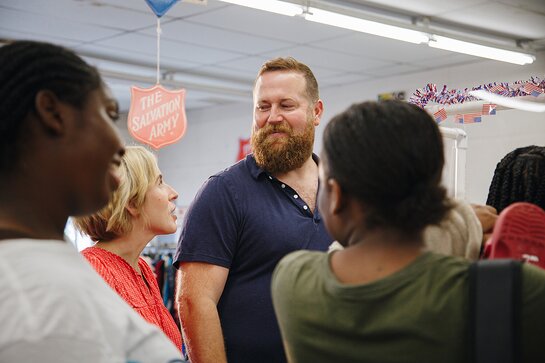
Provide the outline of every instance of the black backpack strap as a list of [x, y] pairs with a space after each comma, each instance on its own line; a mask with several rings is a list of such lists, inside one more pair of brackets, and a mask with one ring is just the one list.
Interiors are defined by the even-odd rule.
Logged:
[[470, 334], [473, 345], [471, 352], [471, 361], [475, 363], [520, 363], [520, 333], [521, 269], [521, 262], [509, 259], [494, 259], [492, 260], [484, 260], [472, 263], [469, 270], [470, 282]]

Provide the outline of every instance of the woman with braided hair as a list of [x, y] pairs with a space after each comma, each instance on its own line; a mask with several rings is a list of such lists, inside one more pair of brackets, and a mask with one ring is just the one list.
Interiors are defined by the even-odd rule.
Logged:
[[545, 210], [545, 147], [541, 146], [528, 146], [515, 149], [503, 157], [501, 161], [497, 164], [490, 187], [486, 204], [495, 207], [498, 213], [514, 202], [527, 202], [535, 204]]
[[179, 362], [180, 354], [172, 343], [154, 326], [146, 322], [118, 297], [82, 258], [71, 244], [63, 240], [64, 230], [69, 215], [79, 216], [94, 212], [104, 206], [119, 183], [117, 172], [124, 149], [113, 122], [118, 114], [117, 103], [104, 85], [98, 72], [70, 50], [47, 43], [18, 41], [0, 47], [0, 327], [0, 363], [29, 362], [58, 363], [154, 362]]

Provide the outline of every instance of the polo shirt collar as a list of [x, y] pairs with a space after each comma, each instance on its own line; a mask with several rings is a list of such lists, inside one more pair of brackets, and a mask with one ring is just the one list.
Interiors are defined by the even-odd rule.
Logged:
[[[246, 157], [245, 161], [251, 176], [256, 180], [264, 173], [267, 177], [269, 175], [266, 171], [258, 166], [253, 155], [254, 154], [248, 154]], [[312, 153], [312, 158], [317, 165], [319, 165], [319, 156], [314, 153]]]

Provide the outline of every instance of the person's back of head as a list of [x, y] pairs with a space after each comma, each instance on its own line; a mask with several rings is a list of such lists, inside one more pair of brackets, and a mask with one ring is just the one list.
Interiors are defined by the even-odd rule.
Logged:
[[527, 202], [535, 204], [545, 210], [545, 147], [539, 146], [528, 146], [526, 147], [518, 148], [505, 155], [497, 165], [494, 174], [490, 187], [486, 204], [495, 207], [498, 213], [514, 202]]
[[442, 137], [436, 123], [425, 111], [413, 105], [397, 101], [386, 101], [382, 102], [366, 102], [353, 105], [347, 110], [333, 118], [324, 131], [323, 142], [323, 154], [329, 173], [328, 177], [336, 179], [342, 189], [349, 195], [358, 199], [364, 204], [366, 212], [366, 228], [370, 230], [375, 228], [390, 229], [411, 236], [419, 236], [424, 227], [440, 222], [450, 206], [445, 197], [447, 193], [440, 183], [444, 161]]

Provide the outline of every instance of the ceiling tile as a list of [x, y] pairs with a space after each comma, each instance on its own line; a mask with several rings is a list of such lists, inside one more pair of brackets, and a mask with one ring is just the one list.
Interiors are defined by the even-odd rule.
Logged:
[[244, 72], [249, 75], [254, 79], [257, 74], [263, 63], [270, 59], [269, 57], [263, 56], [246, 56], [227, 61], [217, 63], [218, 65], [233, 69]]
[[541, 13], [539, 14], [545, 15], [545, 1], [541, 0], [498, 0], [500, 2], [507, 5], [519, 7], [519, 8], [536, 13]]
[[[109, 59], [113, 59], [123, 63], [123, 59], [129, 64], [133, 61], [149, 64], [153, 68], [156, 64], [156, 53], [136, 51], [130, 47], [123, 48], [110, 46], [105, 46], [101, 44], [83, 44], [73, 48], [75, 51], [84, 56], [108, 60]], [[167, 60], [165, 61], [164, 57], [161, 57], [162, 64], [170, 62]], [[183, 66], [183, 64], [178, 64], [179, 68]], [[191, 65], [196, 65], [196, 63], [191, 63]]]
[[0, 23], [2, 28], [19, 31], [23, 28], [26, 33], [57, 38], [61, 38], [83, 42], [90, 42], [99, 39], [113, 36], [120, 33], [118, 30], [110, 29], [99, 26], [86, 25], [76, 21], [50, 16], [46, 16], [15, 10], [0, 7]]
[[451, 11], [442, 15], [459, 23], [483, 28], [496, 30], [508, 34], [512, 34], [523, 38], [536, 39], [545, 38], [545, 13], [538, 13], [519, 7], [496, 2], [492, 3], [491, 2], [473, 6], [469, 8]]
[[487, 62], [488, 60], [478, 57], [467, 55], [454, 53], [446, 51], [443, 51], [444, 55], [440, 57], [428, 58], [410, 62], [411, 65], [424, 68], [421, 70], [456, 66], [464, 64], [474, 63], [479, 62]]
[[321, 90], [324, 90], [329, 87], [333, 87], [351, 84], [354, 83], [366, 81], [371, 79], [372, 77], [366, 75], [351, 73], [338, 73], [332, 76], [323, 78], [318, 78], [319, 85]]
[[2, 28], [3, 23], [0, 27], [0, 39], [23, 40], [30, 40], [46, 42], [53, 42], [56, 44], [68, 47], [73, 47], [80, 43], [73, 40], [61, 38], [54, 37], [44, 34], [29, 33], [25, 31], [15, 31], [7, 29]]
[[458, 0], [454, 1], [450, 0], [403, 0], [403, 2], [396, 0], [352, 0], [356, 3], [366, 4], [373, 3], [379, 7], [385, 7], [395, 9], [401, 9], [409, 12], [427, 15], [435, 15], [454, 10], [466, 8], [473, 6], [477, 3], [481, 3], [484, 1], [491, 1], [489, 0]]
[[375, 68], [385, 65], [384, 61], [370, 59], [362, 57], [354, 56], [338, 52], [332, 52], [327, 49], [304, 46], [298, 46], [271, 53], [265, 55], [270, 57], [283, 56], [281, 57], [291, 56], [313, 68], [314, 67], [320, 67], [333, 70], [352, 72], [364, 72], [368, 68]]
[[378, 61], [382, 60], [392, 62], [408, 62], [428, 58], [439, 57], [445, 55], [444, 51], [428, 47], [426, 44], [414, 44], [382, 37], [359, 33], [352, 34], [328, 40], [312, 43], [314, 47], [337, 51], [356, 56], [368, 57]]
[[414, 73], [422, 70], [422, 67], [403, 63], [398, 64], [393, 64], [386, 67], [375, 68], [373, 69], [369, 69], [365, 72], [370, 75], [374, 78], [384, 78], [392, 76], [400, 75], [405, 74]]
[[[204, 65], [236, 58], [241, 56], [234, 52], [214, 49], [165, 39], [161, 39], [161, 57], [173, 58], [183, 62], [187, 61]], [[156, 55], [156, 38], [138, 33], [128, 33], [112, 38], [106, 39], [95, 44], [131, 51], [137, 53], [147, 54], [152, 55]], [[184, 65], [181, 62], [180, 67]]]
[[296, 42], [300, 44], [333, 37], [349, 33], [351, 31], [306, 21], [299, 17], [290, 17], [252, 9], [235, 5], [231, 5], [213, 12], [191, 17], [191, 22], [217, 26], [221, 28], [237, 31], [244, 32], [250, 35], [259, 36], [285, 41]]
[[213, 75], [215, 74], [219, 76], [231, 78], [240, 80], [240, 82], [253, 83], [257, 69], [254, 71], [252, 68], [251, 73], [249, 70], [243, 71], [239, 69], [232, 68], [219, 65], [215, 65], [207, 66], [200, 66], [189, 69], [189, 71], [204, 73]]
[[[162, 25], [162, 39], [169, 39], [199, 45], [204, 45], [208, 47], [233, 51], [250, 55], [273, 50], [286, 47], [293, 45], [293, 43], [277, 40], [270, 38], [265, 39], [249, 34], [222, 29], [215, 26], [205, 26], [200, 24], [192, 23], [182, 19], [178, 19]], [[143, 30], [143, 33], [150, 35], [155, 36], [156, 32], [155, 28]]]
[[105, 2], [97, 2], [65, 0], [47, 1], [35, 0], [17, 1], [19, 0], [2, 0], [2, 6], [9, 8], [22, 10], [42, 16], [52, 17], [60, 19], [65, 19], [82, 24], [93, 25], [100, 25], [109, 28], [121, 30], [131, 30], [140, 28], [143, 26], [151, 26], [155, 27], [156, 22], [156, 18], [150, 9], [148, 14], [128, 8], [121, 8], [114, 6], [105, 5]]

